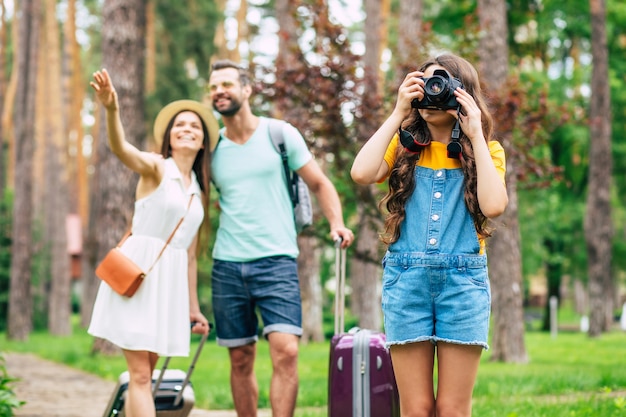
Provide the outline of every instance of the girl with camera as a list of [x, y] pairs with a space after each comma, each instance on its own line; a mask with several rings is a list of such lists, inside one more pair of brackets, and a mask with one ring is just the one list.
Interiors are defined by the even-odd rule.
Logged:
[[[505, 184], [505, 157], [503, 148], [493, 137], [493, 121], [485, 103], [477, 72], [467, 60], [451, 54], [444, 54], [426, 61], [417, 70], [407, 74], [399, 89], [396, 105], [390, 116], [365, 144], [356, 156], [350, 174], [358, 184], [371, 184], [388, 180], [389, 191], [380, 204], [387, 212], [382, 240], [389, 247], [383, 259], [383, 286], [382, 303], [384, 323], [400, 397], [402, 416], [470, 416], [472, 394], [482, 350], [488, 348], [488, 331], [491, 299], [484, 240], [490, 236], [489, 220], [503, 214], [508, 202]], [[455, 108], [419, 105], [442, 101], [425, 93], [425, 80], [442, 73], [443, 69], [456, 81], [449, 92], [459, 105]], [[435, 362], [437, 366], [436, 389], [433, 380]]]

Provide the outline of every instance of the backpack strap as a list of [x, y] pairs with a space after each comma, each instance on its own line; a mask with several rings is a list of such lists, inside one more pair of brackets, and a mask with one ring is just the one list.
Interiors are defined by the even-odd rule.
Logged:
[[298, 194], [296, 190], [298, 178], [297, 173], [290, 170], [288, 163], [288, 157], [285, 144], [283, 132], [283, 128], [286, 122], [273, 118], [269, 118], [269, 132], [270, 138], [275, 149], [280, 154], [288, 190], [291, 201], [294, 207], [298, 204], [299, 200]]
[[283, 131], [283, 127], [286, 123], [285, 121], [273, 118], [268, 118], [269, 130], [270, 138], [274, 147], [278, 153], [282, 155], [281, 146], [282, 144], [282, 148], [285, 149]]

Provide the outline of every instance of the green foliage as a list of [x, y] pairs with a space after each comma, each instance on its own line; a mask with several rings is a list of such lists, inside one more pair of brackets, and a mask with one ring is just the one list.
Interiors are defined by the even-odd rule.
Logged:
[[158, 110], [171, 101], [184, 98], [201, 99], [205, 87], [211, 57], [215, 50], [213, 37], [218, 23], [223, 17], [218, 14], [216, 2], [196, 0], [187, 2], [183, 6], [177, 0], [157, 0], [156, 5], [156, 31], [157, 45], [156, 62], [157, 70], [156, 91], [148, 98], [147, 107], [148, 120], [153, 120]]
[[430, 29], [436, 36], [429, 39], [430, 43], [429, 48], [432, 50], [442, 50], [451, 51], [473, 62], [477, 61], [476, 57], [477, 51], [479, 29], [476, 17], [476, 2], [471, 0], [448, 0], [446, 1], [426, 1], [424, 5], [424, 21], [427, 22]]
[[23, 405], [25, 401], [18, 400], [11, 386], [16, 380], [16, 379], [8, 375], [5, 364], [5, 359], [0, 351], [0, 417], [11, 417], [14, 415], [14, 411]]
[[[561, 331], [555, 339], [548, 333], [526, 332], [525, 341], [530, 360], [528, 364], [510, 364], [491, 362], [489, 352], [483, 354], [474, 393], [474, 415], [493, 417], [509, 416], [562, 417], [600, 415], [604, 417], [623, 416], [626, 399], [626, 368], [620, 365], [626, 338], [624, 333], [615, 331], [598, 338], [590, 338], [583, 333]], [[55, 337], [43, 332], [34, 332], [28, 342], [3, 341], [3, 348], [9, 351], [34, 353], [44, 358], [72, 366], [114, 381], [125, 368], [122, 356], [110, 357], [90, 354], [92, 339], [84, 330], [76, 329], [70, 337]], [[229, 381], [229, 363], [227, 350], [208, 341], [192, 376], [198, 409], [232, 409]], [[301, 345], [299, 365], [300, 383], [297, 416], [326, 416], [326, 408], [329, 342]], [[259, 404], [260, 408], [268, 408], [271, 365], [267, 343], [261, 340], [257, 346], [256, 372], [260, 389]], [[171, 368], [186, 369], [190, 358], [173, 358], [170, 364]], [[192, 343], [192, 351], [197, 345], [198, 339], [194, 336]]]
[[12, 196], [8, 191], [0, 201], [0, 331], [5, 331], [7, 324], [8, 307], [10, 287], [11, 246], [12, 222]]

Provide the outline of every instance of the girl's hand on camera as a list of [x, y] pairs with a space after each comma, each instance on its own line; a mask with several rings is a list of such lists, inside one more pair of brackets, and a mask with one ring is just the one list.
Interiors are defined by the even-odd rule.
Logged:
[[411, 102], [415, 99], [422, 100], [424, 96], [424, 82], [422, 78], [424, 73], [420, 71], [414, 71], [407, 74], [398, 91], [398, 97], [394, 111], [401, 113], [405, 119], [408, 116], [412, 109]]
[[478, 138], [483, 139], [483, 132], [482, 127], [481, 112], [473, 97], [465, 90], [460, 88], [457, 88], [454, 93], [461, 107], [460, 113], [455, 110], [449, 110], [447, 111], [455, 117], [459, 119], [461, 129], [470, 140], [473, 141]]

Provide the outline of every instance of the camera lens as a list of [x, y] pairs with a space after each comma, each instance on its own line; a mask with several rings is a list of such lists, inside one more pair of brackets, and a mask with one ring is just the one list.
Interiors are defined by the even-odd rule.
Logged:
[[420, 100], [414, 99], [411, 103], [413, 108], [433, 109], [444, 110], [458, 108], [459, 104], [454, 94], [456, 88], [463, 88], [460, 80], [453, 78], [446, 70], [440, 69], [436, 69], [432, 77], [423, 77], [424, 83], [424, 97]]
[[442, 77], [438, 76], [434, 76], [427, 80], [424, 88], [427, 95], [431, 96], [431, 98], [436, 98], [443, 94], [447, 91], [447, 82]]
[[429, 86], [429, 93], [434, 94], [438, 94], [443, 90], [443, 86], [440, 81], [437, 81], [432, 83]]

